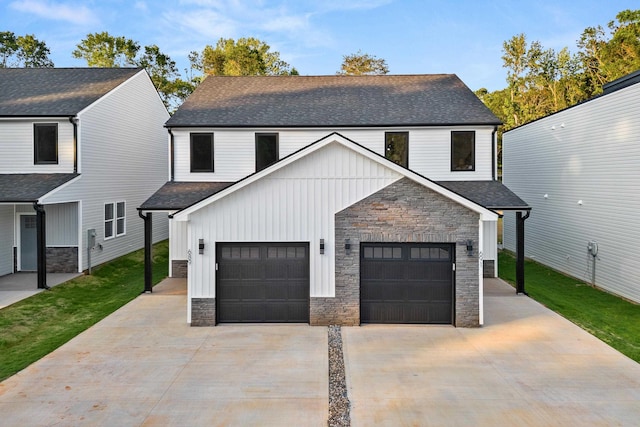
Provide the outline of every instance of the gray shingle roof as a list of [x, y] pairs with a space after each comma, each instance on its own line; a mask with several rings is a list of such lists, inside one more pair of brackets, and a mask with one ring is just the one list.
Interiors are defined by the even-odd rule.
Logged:
[[252, 76], [246, 77], [208, 76], [165, 124], [169, 127], [191, 126], [232, 127], [299, 127], [455, 125], [501, 124], [499, 120], [456, 75], [450, 74], [431, 75], [334, 76]]
[[0, 174], [0, 202], [11, 202], [15, 203], [22, 202], [33, 202], [63, 184], [78, 176], [78, 174]]
[[140, 71], [138, 68], [0, 68], [0, 116], [15, 116], [22, 117], [45, 116], [73, 116], [86, 107]]
[[167, 182], [139, 207], [142, 210], [178, 210], [183, 209], [220, 191], [234, 183], [230, 182]]
[[486, 208], [496, 210], [521, 210], [530, 209], [526, 202], [524, 201], [503, 184], [498, 181], [436, 181], [436, 183]]

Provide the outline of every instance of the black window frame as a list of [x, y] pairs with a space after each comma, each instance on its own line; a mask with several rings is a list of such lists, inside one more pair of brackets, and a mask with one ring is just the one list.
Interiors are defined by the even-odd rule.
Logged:
[[[389, 160], [405, 168], [409, 168], [409, 131], [404, 131], [402, 132], [385, 132], [384, 151], [384, 156]], [[391, 149], [390, 144], [389, 137], [394, 135], [402, 135], [406, 136], [406, 147], [404, 155], [404, 159], [402, 159], [402, 164], [389, 157], [388, 153]]]
[[[476, 131], [451, 131], [451, 162], [450, 166], [452, 172], [471, 172], [476, 170], [476, 160], [475, 156], [476, 150], [476, 137], [475, 139]], [[471, 135], [471, 144], [470, 163], [466, 163], [461, 166], [457, 166], [456, 163], [459, 163], [460, 155], [456, 155], [456, 145], [455, 136], [458, 135]]]
[[[261, 132], [259, 133], [255, 133], [255, 171], [257, 172], [275, 163], [279, 160], [279, 134], [275, 132], [265, 133], [267, 132]], [[259, 164], [259, 155], [258, 151], [259, 139], [261, 137], [275, 137], [275, 159], [269, 163], [263, 164]]]
[[[191, 132], [190, 135], [190, 172], [195, 173], [210, 173], [215, 172], [214, 161], [214, 134], [211, 132]], [[210, 152], [211, 150], [210, 158], [210, 167], [206, 168], [194, 168], [194, 137], [205, 137], [205, 136], [210, 138]]]
[[[34, 123], [34, 165], [46, 165], [59, 164], [58, 145], [58, 123]], [[42, 160], [39, 155], [40, 151], [40, 145], [51, 141], [41, 141], [39, 129], [44, 127], [54, 128], [55, 137], [53, 143], [54, 144], [55, 158], [54, 160]]]

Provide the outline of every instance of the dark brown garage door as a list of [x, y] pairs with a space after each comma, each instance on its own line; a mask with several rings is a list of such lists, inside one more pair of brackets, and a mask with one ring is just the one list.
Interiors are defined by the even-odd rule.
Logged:
[[406, 323], [449, 324], [453, 323], [454, 298], [454, 278], [453, 274], [454, 248], [452, 244], [386, 243], [382, 244], [361, 244], [361, 323]]
[[273, 322], [309, 322], [309, 252], [307, 243], [225, 243], [217, 245], [217, 312], [218, 322], [248, 322], [252, 323]]

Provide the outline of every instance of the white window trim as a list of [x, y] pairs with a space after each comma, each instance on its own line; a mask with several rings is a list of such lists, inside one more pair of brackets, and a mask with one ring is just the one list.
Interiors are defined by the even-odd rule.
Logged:
[[[114, 212], [115, 224], [114, 222], [115, 227], [114, 230], [116, 238], [117, 237], [126, 235], [126, 201], [117, 201], [119, 202], [115, 202], [115, 208]], [[123, 212], [123, 216], [119, 218], [117, 209], [119, 203], [122, 203], [124, 206]], [[120, 219], [124, 220], [123, 221], [123, 231], [122, 233], [118, 233], [118, 220]]]

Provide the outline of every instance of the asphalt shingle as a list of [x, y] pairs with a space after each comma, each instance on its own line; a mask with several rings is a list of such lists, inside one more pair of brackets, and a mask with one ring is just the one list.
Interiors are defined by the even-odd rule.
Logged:
[[489, 209], [500, 210], [520, 210], [531, 209], [524, 200], [523, 200], [502, 183], [498, 181], [437, 181], [436, 183], [447, 189]]
[[78, 176], [78, 174], [0, 174], [0, 202], [8, 202], [12, 203], [25, 202], [35, 202], [41, 197], [63, 184]]
[[216, 193], [233, 184], [232, 182], [167, 182], [139, 207], [142, 210], [166, 210], [170, 211], [183, 209], [208, 197]]

